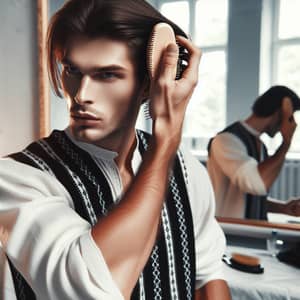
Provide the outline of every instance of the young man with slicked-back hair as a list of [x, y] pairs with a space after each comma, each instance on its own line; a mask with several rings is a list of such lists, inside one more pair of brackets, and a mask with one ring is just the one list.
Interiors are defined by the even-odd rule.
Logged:
[[[224, 235], [214, 217], [214, 198], [208, 175], [196, 159], [185, 152], [178, 150], [185, 110], [197, 81], [200, 52], [186, 37], [180, 29], [143, 0], [70, 0], [51, 18], [47, 41], [50, 78], [55, 91], [66, 99], [70, 115], [69, 126], [65, 131], [54, 130], [49, 136], [31, 144], [23, 151], [0, 160], [0, 179], [1, 271], [4, 275], [1, 292], [5, 300], [19, 299], [64, 300], [173, 299], [230, 299], [228, 288], [223, 276], [221, 259], [225, 245]], [[146, 46], [153, 27], [157, 22], [167, 22], [173, 27], [178, 41], [188, 52], [188, 65], [179, 81], [172, 78], [177, 64], [178, 50], [177, 44], [170, 44], [162, 55], [158, 76], [150, 83], [146, 68]], [[140, 106], [148, 97], [152, 119], [152, 135], [134, 129]]]

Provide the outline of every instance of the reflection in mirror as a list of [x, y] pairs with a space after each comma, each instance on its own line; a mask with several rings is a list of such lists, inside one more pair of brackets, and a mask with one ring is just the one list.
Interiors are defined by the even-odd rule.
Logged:
[[[300, 63], [299, 53], [295, 50], [300, 44], [300, 37], [297, 32], [287, 32], [289, 27], [284, 25], [286, 12], [289, 8], [283, 6], [279, 8], [277, 1], [267, 4], [260, 1], [233, 1], [229, 7], [229, 0], [168, 1], [160, 0], [153, 1], [149, 0], [151, 4], [157, 5], [162, 12], [179, 24], [189, 33], [194, 41], [201, 47], [203, 54], [199, 71], [199, 83], [188, 107], [183, 139], [183, 143], [201, 160], [206, 161], [206, 149], [209, 139], [232, 122], [245, 119], [250, 113], [254, 99], [274, 84], [285, 84], [298, 93], [300, 92], [299, 77], [300, 68], [295, 67]], [[270, 197], [286, 201], [291, 197], [296, 197], [300, 195], [299, 175], [300, 167], [299, 129], [297, 129], [288, 154], [280, 172], [270, 189]], [[51, 91], [51, 117], [50, 128], [64, 128], [67, 123], [66, 105], [64, 101], [54, 96]], [[275, 44], [272, 32], [271, 20], [275, 20], [272, 14], [277, 10], [282, 12], [276, 26], [281, 26], [279, 39], [293, 38], [291, 44]], [[279, 214], [267, 214], [272, 222], [294, 223], [298, 222], [298, 218]], [[262, 137], [271, 156], [281, 142], [279, 134], [274, 138]], [[63, 4], [64, 0], [49, 0], [49, 16]], [[269, 47], [273, 47], [274, 56], [270, 57]], [[284, 53], [285, 59], [277, 63]], [[295, 119], [299, 121], [300, 115], [296, 114]], [[278, 45], [282, 50], [276, 51]]]
[[[259, 96], [254, 102], [251, 113], [246, 119], [232, 123], [210, 140], [208, 147], [208, 153], [207, 168], [212, 180], [216, 198], [216, 212], [217, 216], [267, 220], [267, 213], [283, 214], [294, 217], [300, 217], [300, 199], [290, 199], [286, 202], [273, 198], [268, 195], [269, 190], [278, 176], [284, 162], [292, 140], [296, 125], [293, 115], [295, 111], [300, 109], [300, 98], [294, 91], [284, 86], [277, 85], [272, 87]], [[282, 137], [281, 144], [273, 155], [269, 155], [266, 147], [259, 137], [263, 133], [272, 137], [279, 131]]]

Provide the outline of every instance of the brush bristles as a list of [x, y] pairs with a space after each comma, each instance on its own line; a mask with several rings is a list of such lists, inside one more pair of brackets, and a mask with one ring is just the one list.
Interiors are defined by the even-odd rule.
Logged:
[[152, 33], [149, 39], [147, 50], [147, 54], [146, 56], [147, 60], [147, 64], [148, 72], [151, 80], [154, 76], [154, 71], [152, 59], [153, 48], [153, 44], [155, 39], [155, 32], [152, 32]]
[[149, 120], [152, 119], [150, 113], [150, 107], [149, 100], [147, 101], [143, 104], [143, 111], [145, 120]]

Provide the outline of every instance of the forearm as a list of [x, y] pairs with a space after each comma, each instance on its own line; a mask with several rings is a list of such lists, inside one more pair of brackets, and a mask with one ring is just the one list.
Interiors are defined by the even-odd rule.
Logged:
[[299, 217], [300, 215], [300, 199], [294, 198], [292, 198], [287, 201], [282, 201], [274, 199], [273, 199], [269, 197], [267, 203], [267, 211], [277, 213], [281, 213], [285, 214]]
[[[128, 279], [131, 278], [132, 289], [136, 281], [145, 264], [148, 259], [155, 241], [162, 206], [165, 194], [169, 171], [169, 168], [172, 163], [175, 152], [167, 145], [163, 145], [159, 147], [155, 145], [151, 145], [145, 156], [144, 160], [136, 177], [118, 206], [114, 208], [108, 216], [99, 221], [92, 230], [93, 237], [103, 255], [115, 281], [121, 289], [128, 290]], [[124, 276], [125, 272], [128, 275]], [[125, 283], [127, 287], [124, 287]]]
[[261, 177], [265, 185], [267, 190], [269, 189], [277, 177], [281, 169], [285, 159], [286, 154], [289, 148], [290, 143], [287, 143], [283, 142], [276, 152], [275, 153], [275, 154], [265, 160], [258, 165], [258, 169]]
[[268, 198], [267, 201], [267, 210], [268, 212], [279, 213], [284, 213], [285, 206], [283, 202], [275, 199]]
[[174, 44], [170, 44], [162, 54], [160, 75], [151, 82], [150, 93], [150, 113], [153, 120], [152, 139], [137, 175], [132, 182], [119, 205], [114, 209], [93, 228], [92, 234], [105, 259], [114, 279], [124, 295], [129, 298], [132, 290], [141, 272], [149, 257], [155, 241], [170, 169], [180, 141], [182, 126], [186, 107], [197, 81], [199, 64], [201, 52], [192, 45], [188, 40], [177, 36], [178, 41], [190, 52], [189, 63], [180, 80], [175, 81], [173, 76], [176, 69], [178, 56], [178, 47]]
[[231, 296], [229, 288], [226, 281], [222, 280], [213, 280], [209, 282], [204, 286], [195, 292], [195, 300], [220, 300], [218, 299], [226, 300], [230, 300]]

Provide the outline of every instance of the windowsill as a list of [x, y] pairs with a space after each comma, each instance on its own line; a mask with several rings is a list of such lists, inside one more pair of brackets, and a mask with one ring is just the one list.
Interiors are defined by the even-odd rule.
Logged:
[[[196, 150], [190, 149], [191, 152], [198, 160], [203, 161], [207, 161], [207, 151], [205, 150]], [[286, 154], [286, 160], [300, 160], [300, 153], [291, 152]]]

